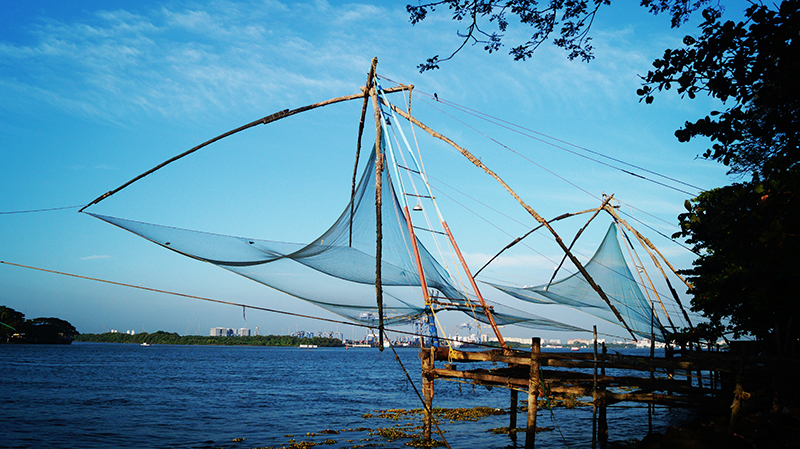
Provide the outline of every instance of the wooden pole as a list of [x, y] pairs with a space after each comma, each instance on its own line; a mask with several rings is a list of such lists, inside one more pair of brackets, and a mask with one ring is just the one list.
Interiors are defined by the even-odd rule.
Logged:
[[[600, 387], [600, 401], [598, 413], [598, 439], [601, 444], [602, 445], [606, 443], [608, 439], [607, 407], [605, 397], [605, 387]], [[603, 360], [601, 363], [601, 376], [605, 377], [606, 373], [605, 368], [607, 349], [604, 341], [602, 347]]]
[[[474, 273], [473, 277], [477, 277], [480, 273], [485, 268], [498, 257], [506, 250], [514, 246], [532, 233], [544, 226], [540, 224], [516, 239], [507, 245], [490, 259], [478, 270]], [[573, 213], [569, 213], [563, 214], [548, 221], [550, 223], [574, 216], [589, 212], [594, 211], [598, 209], [591, 209]]]
[[664, 262], [681, 281], [686, 285], [689, 290], [693, 289], [692, 285], [681, 276], [677, 271], [649, 240], [619, 216], [613, 208], [607, 205], [604, 209], [614, 218], [631, 232], [632, 232], [651, 258], [654, 264], [661, 272], [670, 289], [674, 299], [679, 306], [689, 327], [693, 327], [692, 323], [677, 293], [672, 286], [663, 269], [655, 256], [650, 250], [659, 255]]
[[528, 405], [525, 449], [534, 449], [535, 444], [536, 426], [536, 418], [538, 405], [537, 400], [541, 385], [541, 380], [539, 372], [540, 366], [539, 356], [541, 349], [541, 340], [537, 337], [533, 337], [531, 347], [531, 359], [528, 392]]
[[477, 296], [489, 323], [498, 339], [500, 346], [504, 349], [508, 349], [503, 337], [498, 328], [493, 316], [484, 299], [474, 279], [452, 234], [448, 226], [443, 219], [441, 223], [448, 236], [452, 246], [456, 253], [468, 278], [473, 289]]
[[[366, 91], [361, 93], [334, 98], [317, 103], [290, 110], [286, 109], [264, 117], [217, 136], [190, 149], [170, 159], [139, 175], [115, 189], [105, 193], [80, 209], [79, 212], [81, 212], [90, 206], [96, 204], [144, 177], [147, 176], [169, 164], [197, 151], [202, 148], [224, 138], [255, 126], [269, 123], [303, 112], [332, 104], [366, 97], [370, 94]], [[383, 90], [386, 94], [410, 89], [414, 86], [399, 86]]]
[[[604, 199], [603, 203], [587, 221], [583, 227], [577, 232], [572, 241], [568, 247], [571, 251], [573, 247], [577, 240], [583, 232], [593, 220], [608, 203], [613, 197], [613, 194]], [[547, 284], [548, 286], [552, 283], [561, 267], [566, 260], [566, 253], [557, 266]]]
[[422, 345], [420, 354], [422, 367], [423, 384], [422, 384], [424, 404], [425, 405], [423, 425], [423, 441], [427, 442], [431, 442], [432, 410], [432, 404], [434, 392], [433, 385], [433, 376], [432, 372], [434, 365], [434, 357], [433, 352], [434, 348], [426, 348]]
[[593, 363], [593, 393], [592, 395], [593, 399], [592, 403], [593, 407], [592, 422], [592, 449], [596, 449], [597, 439], [597, 423], [598, 401], [598, 368], [597, 345], [597, 333], [596, 324], [593, 327], [593, 356], [594, 354]]
[[[368, 95], [364, 95], [358, 130], [357, 145], [355, 161], [351, 187], [350, 217], [349, 236], [349, 246], [352, 246], [352, 225], [354, 210], [354, 206], [356, 182], [361, 146], [361, 141], [365, 124], [366, 114], [367, 109], [370, 98]], [[372, 61], [371, 67], [368, 75], [364, 91], [368, 93], [372, 86], [377, 63], [377, 56]]]
[[[383, 340], [384, 333], [383, 310], [383, 296], [381, 276], [382, 260], [382, 182], [381, 178], [383, 167], [382, 136], [381, 113], [375, 88], [374, 87], [368, 92], [372, 98], [376, 127], [376, 141], [375, 145], [376, 149], [375, 178], [376, 236], [376, 277], [375, 284], [377, 305], [379, 317], [379, 350], [383, 351], [384, 347]], [[374, 58], [373, 64], [377, 64], [377, 58]]]
[[510, 392], [510, 413], [509, 434], [511, 438], [515, 440], [515, 430], [517, 426], [517, 420], [518, 390], [512, 388]]
[[744, 363], [746, 351], [746, 347], [742, 347], [739, 360], [739, 364], [735, 380], [736, 382], [733, 401], [731, 407], [731, 415], [728, 429], [728, 433], [734, 433], [742, 407], [742, 401], [750, 396], [745, 391], [743, 386], [744, 380]]

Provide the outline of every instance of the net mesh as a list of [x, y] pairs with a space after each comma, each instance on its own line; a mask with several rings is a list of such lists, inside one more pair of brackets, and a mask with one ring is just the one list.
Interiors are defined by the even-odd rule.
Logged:
[[[375, 325], [378, 319], [375, 290], [376, 270], [376, 212], [374, 204], [375, 171], [375, 152], [374, 148], [359, 182], [354, 197], [333, 225], [312, 243], [302, 244], [222, 235], [165, 226], [96, 214], [90, 215], [141, 236], [157, 244], [186, 256], [210, 263], [326, 309], [356, 322]], [[425, 312], [421, 285], [407, 224], [388, 171], [382, 171], [382, 242], [381, 275], [385, 324], [412, 323]], [[461, 311], [480, 321], [488, 322], [473, 295], [457, 287], [447, 270], [430, 254], [421, 241], [416, 240], [427, 285], [444, 304], [441, 309]], [[497, 324], [510, 324], [537, 329], [579, 331], [587, 330], [498, 304], [491, 304]]]
[[[643, 294], [642, 290], [627, 265], [618, 241], [616, 225], [612, 222], [601, 244], [589, 262], [584, 265], [586, 271], [602, 289], [608, 298], [623, 318], [630, 329], [639, 336], [650, 337], [652, 324], [658, 340], [663, 340], [665, 332], [658, 314], [648, 298]], [[576, 309], [615, 324], [621, 324], [608, 305], [579, 272], [552, 283], [528, 287], [516, 287], [491, 283], [488, 284], [518, 299], [538, 304], [558, 304]]]

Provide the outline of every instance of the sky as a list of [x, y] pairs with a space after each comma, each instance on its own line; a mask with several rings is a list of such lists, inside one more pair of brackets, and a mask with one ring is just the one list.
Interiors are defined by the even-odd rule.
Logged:
[[[722, 106], [707, 98], [685, 99], [666, 91], [647, 106], [635, 94], [652, 62], [667, 48], [678, 48], [685, 34], [697, 34], [698, 17], [677, 30], [670, 28], [668, 16], [652, 16], [642, 8], [621, 2], [601, 10], [591, 30], [596, 57], [591, 63], [567, 60], [565, 52], [546, 43], [526, 62], [516, 62], [507, 53], [512, 44], [526, 38], [527, 29], [511, 22], [504, 49], [488, 55], [480, 45], [468, 45], [441, 69], [419, 74], [417, 65], [433, 55], [449, 55], [461, 42], [456, 32], [466, 27], [451, 20], [444, 9], [412, 27], [403, 2], [357, 3], [314, 1], [5, 2], [0, 10], [0, 149], [0, 261], [78, 275], [83, 279], [0, 263], [0, 303], [32, 317], [54, 316], [71, 322], [82, 333], [126, 330], [208, 335], [210, 327], [257, 328], [261, 334], [338, 331], [350, 339], [364, 334], [351, 326], [227, 306], [84, 279], [94, 278], [333, 319], [336, 315], [216, 267], [181, 256], [78, 211], [79, 207], [168, 159], [212, 137], [272, 113], [360, 91], [374, 56], [385, 87], [413, 83], [412, 112], [423, 122], [470, 150], [517, 191], [522, 199], [545, 218], [599, 206], [603, 194], [613, 194], [628, 215], [678, 269], [690, 268], [693, 254], [664, 236], [673, 234], [685, 201], [700, 191], [736, 182], [721, 165], [699, 158], [709, 142], [679, 143], [672, 133], [688, 120], [695, 120]], [[348, 102], [254, 128], [203, 149], [139, 181], [86, 211], [222, 234], [300, 243], [313, 241], [334, 222], [348, 202], [361, 102]], [[426, 168], [447, 221], [473, 272], [508, 243], [537, 223], [500, 185], [442, 142], [426, 138], [417, 130]], [[561, 255], [548, 233], [538, 232], [490, 265], [484, 279], [531, 285], [547, 282]], [[597, 326], [603, 334], [625, 336], [624, 330], [567, 309], [518, 304], [494, 290], [487, 297], [558, 321]], [[602, 215], [582, 235], [574, 247], [581, 261], [590, 258], [611, 221]], [[502, 334], [514, 337], [589, 338], [508, 326]], [[567, 242], [586, 221], [580, 217], [555, 227]], [[455, 104], [502, 120], [500, 127], [446, 105]], [[462, 316], [444, 320], [446, 334], [464, 333]], [[731, 2], [726, 15], [736, 18], [746, 3]]]

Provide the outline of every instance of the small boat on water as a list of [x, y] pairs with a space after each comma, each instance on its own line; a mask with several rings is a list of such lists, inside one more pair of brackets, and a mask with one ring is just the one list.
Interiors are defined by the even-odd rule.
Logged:
[[152, 346], [148, 343], [146, 342], [142, 342], [140, 346], [144, 346], [147, 347]]
[[318, 348], [318, 345], [308, 344], [303, 344], [299, 345], [299, 348], [306, 349], [311, 349]]
[[571, 351], [579, 351], [580, 349], [580, 347], [573, 347], [572, 346]]

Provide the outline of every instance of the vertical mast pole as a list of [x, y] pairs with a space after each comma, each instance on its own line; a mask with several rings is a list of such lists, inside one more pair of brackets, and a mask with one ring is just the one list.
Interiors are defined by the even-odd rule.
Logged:
[[373, 58], [364, 91], [364, 96], [360, 118], [358, 134], [356, 154], [351, 189], [350, 215], [349, 230], [349, 246], [352, 246], [352, 224], [353, 220], [356, 182], [361, 145], [361, 141], [363, 133], [365, 122], [367, 108], [369, 101], [369, 91], [372, 86], [372, 82], [376, 68], [377, 62], [377, 58]]
[[[376, 210], [376, 277], [375, 282], [376, 296], [379, 318], [379, 348], [381, 352], [384, 348], [383, 341], [384, 336], [383, 309], [383, 295], [381, 275], [382, 255], [382, 182], [381, 177], [383, 169], [382, 131], [380, 111], [376, 91], [373, 86], [369, 91], [372, 101], [375, 113], [376, 135], [376, 162], [375, 166], [376, 190], [375, 202]], [[374, 75], [374, 69], [377, 64], [377, 58], [373, 58], [371, 73]]]

